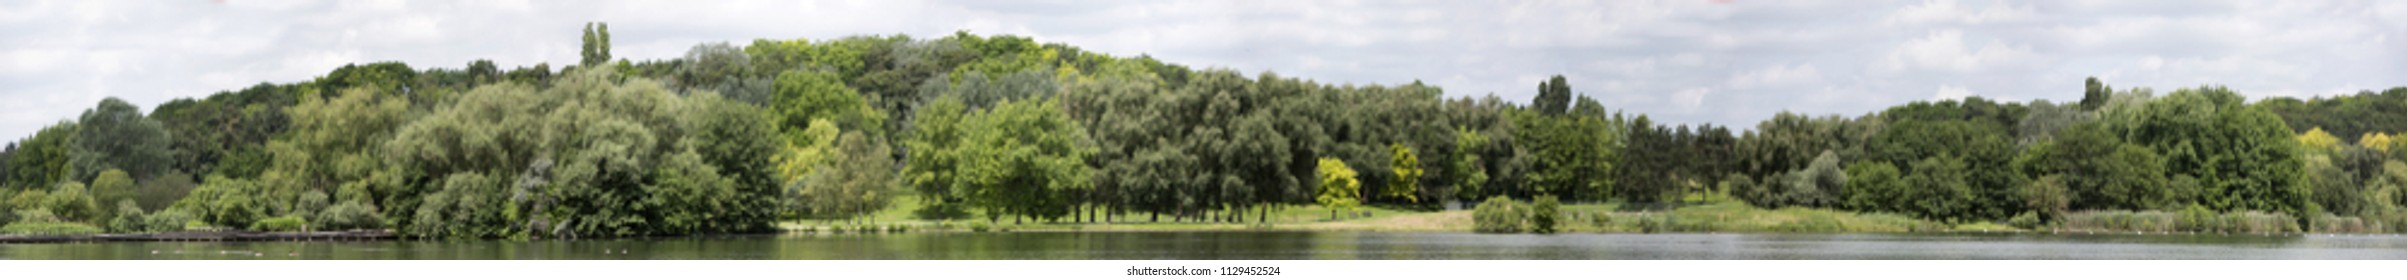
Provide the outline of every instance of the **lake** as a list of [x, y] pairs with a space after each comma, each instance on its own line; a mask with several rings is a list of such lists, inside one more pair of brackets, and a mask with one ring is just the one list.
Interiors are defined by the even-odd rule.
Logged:
[[0, 244], [0, 259], [398, 259], [871, 259], [1089, 259], [1112, 260], [1193, 259], [1305, 259], [1855, 259], [2407, 259], [2407, 235], [2298, 235], [2282, 236], [2022, 234], [1620, 234], [1494, 235], [1459, 233], [1303, 232], [1015, 232], [1011, 233], [957, 233], [770, 235], [561, 241], [375, 241], [333, 242], [136, 242], [44, 244]]

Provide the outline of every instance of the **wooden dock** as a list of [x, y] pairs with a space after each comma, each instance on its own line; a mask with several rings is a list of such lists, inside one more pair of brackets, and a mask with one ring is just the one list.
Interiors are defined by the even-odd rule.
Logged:
[[64, 236], [0, 235], [0, 243], [65, 243], [88, 242], [251, 242], [274, 241], [359, 241], [388, 240], [396, 238], [395, 234], [388, 230], [354, 230], [348, 231], [277, 232], [228, 231], [220, 232], [185, 232], [134, 234], [107, 234]]

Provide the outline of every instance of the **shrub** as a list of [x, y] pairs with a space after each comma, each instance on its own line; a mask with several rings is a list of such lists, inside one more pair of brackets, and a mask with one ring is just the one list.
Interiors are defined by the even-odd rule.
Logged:
[[1557, 232], [1560, 204], [1555, 196], [1549, 195], [1542, 195], [1535, 198], [1529, 214], [1529, 220], [1531, 224], [1531, 230], [1536, 233], [1543, 234], [1551, 234]]
[[134, 200], [130, 199], [125, 199], [119, 201], [115, 215], [110, 221], [108, 229], [113, 232], [139, 232], [145, 230], [146, 215]]
[[340, 230], [375, 228], [382, 226], [382, 220], [373, 207], [356, 201], [346, 201], [326, 208], [316, 215], [320, 226], [327, 229]]
[[991, 226], [987, 223], [981, 222], [973, 222], [970, 226], [973, 232], [985, 232], [989, 231]]
[[103, 233], [102, 229], [88, 224], [61, 222], [16, 222], [0, 228], [0, 233], [22, 235], [62, 236], [77, 235], [89, 235]]
[[2217, 221], [2218, 214], [2202, 205], [2193, 204], [2180, 211], [2180, 219], [2176, 226], [2178, 230], [2193, 232], [2197, 232], [2210, 231], [2216, 229], [2209, 223]]
[[1522, 231], [1522, 215], [1517, 203], [1508, 198], [1501, 196], [1497, 196], [1489, 199], [1474, 208], [1474, 231], [1482, 233], [1517, 233]]
[[2036, 229], [2042, 226], [2039, 216], [2036, 212], [2023, 212], [2007, 220], [2007, 225], [2022, 229]]
[[250, 225], [250, 230], [261, 231], [300, 231], [305, 230], [307, 223], [306, 219], [300, 216], [294, 215], [288, 215], [258, 220]]
[[168, 209], [147, 215], [144, 222], [145, 230], [152, 232], [160, 232], [183, 231], [188, 229], [188, 224], [196, 221], [188, 214], [182, 211], [173, 209]]

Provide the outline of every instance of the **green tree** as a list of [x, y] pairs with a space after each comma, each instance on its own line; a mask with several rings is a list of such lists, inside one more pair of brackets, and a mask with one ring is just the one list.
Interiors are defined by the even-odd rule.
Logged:
[[1531, 104], [1531, 108], [1544, 115], [1562, 115], [1568, 112], [1572, 104], [1572, 93], [1563, 76], [1556, 75], [1540, 83], [1537, 95]]
[[74, 173], [70, 179], [81, 180], [92, 177], [105, 170], [114, 169], [123, 169], [135, 178], [150, 178], [166, 171], [172, 161], [171, 138], [163, 126], [155, 120], [144, 117], [140, 109], [122, 100], [113, 97], [102, 100], [96, 107], [84, 112], [78, 122], [78, 127], [70, 159]]
[[400, 128], [382, 150], [386, 167], [395, 169], [392, 184], [380, 184], [378, 207], [395, 226], [410, 235], [477, 237], [520, 237], [617, 236], [767, 231], [777, 211], [778, 190], [764, 156], [774, 154], [774, 145], [757, 139], [770, 139], [766, 123], [742, 123], [743, 116], [759, 117], [715, 96], [679, 97], [649, 79], [618, 77], [611, 67], [581, 68], [541, 91], [527, 85], [504, 83], [478, 88], [454, 103]]
[[2131, 210], [2150, 209], [2164, 209], [2181, 205], [2167, 187], [2163, 159], [2153, 151], [2141, 146], [2125, 143], [2107, 132], [2103, 126], [2091, 122], [2068, 128], [2053, 138], [2029, 147], [2017, 158], [2014, 165], [2028, 176], [2060, 176], [2062, 187], [2069, 190], [2070, 208], [2084, 210], [2121, 209]]
[[1022, 102], [1007, 101], [989, 111], [976, 113], [965, 117], [962, 126], [966, 128], [958, 157], [957, 180], [970, 189], [971, 204], [985, 206], [991, 219], [1004, 215], [1026, 218], [1056, 219], [1068, 215], [1075, 205], [1069, 200], [1073, 192], [1091, 187], [1091, 170], [1084, 162], [1094, 151], [1080, 126], [1066, 116], [1055, 100], [1030, 100]]
[[1846, 172], [1848, 180], [1845, 188], [1842, 192], [1845, 196], [1845, 206], [1860, 211], [1883, 212], [1903, 212], [1905, 206], [1910, 204], [1911, 200], [1903, 194], [1912, 186], [1906, 185], [1898, 168], [1888, 163], [1873, 161], [1847, 165]]
[[7, 169], [7, 179], [4, 185], [20, 189], [44, 189], [53, 184], [70, 178], [70, 151], [76, 149], [72, 142], [78, 128], [74, 122], [63, 122], [43, 128], [30, 137], [15, 143], [17, 149], [9, 155]]
[[2066, 181], [2062, 175], [2048, 175], [2040, 177], [2032, 182], [2022, 190], [2023, 200], [2027, 205], [2026, 207], [2034, 211], [2043, 219], [2054, 220], [2062, 217], [2072, 209], [2073, 193], [2068, 188]]
[[967, 207], [968, 189], [960, 180], [962, 141], [966, 138], [962, 123], [967, 110], [956, 97], [941, 97], [919, 111], [915, 118], [917, 122], [904, 144], [904, 148], [913, 152], [907, 154], [902, 180], [911, 186], [927, 205], [921, 212], [923, 217], [951, 218], [960, 216]]
[[586, 67], [595, 67], [609, 62], [612, 58], [610, 43], [611, 39], [606, 23], [593, 22], [586, 25], [584, 31], [584, 36], [582, 40], [581, 61], [579, 65]]
[[[91, 198], [96, 202], [106, 201], [112, 205], [121, 200], [130, 200], [136, 196], [136, 185], [133, 179], [125, 172], [121, 170], [111, 169], [99, 173], [88, 187]], [[94, 217], [117, 217], [121, 215], [114, 211], [122, 207], [108, 207], [99, 209], [108, 211], [99, 213]]]
[[1360, 204], [1359, 196], [1360, 182], [1355, 179], [1356, 171], [1345, 165], [1343, 161], [1333, 158], [1320, 158], [1318, 166], [1321, 179], [1319, 185], [1319, 191], [1315, 201], [1332, 211], [1332, 219], [1338, 219], [1337, 215], [1340, 210], [1351, 211]]
[[885, 115], [870, 108], [864, 98], [854, 90], [846, 86], [831, 73], [819, 72], [787, 71], [778, 75], [773, 88], [771, 107], [781, 116], [781, 126], [790, 131], [805, 131], [813, 119], [824, 119], [832, 121], [845, 131], [862, 131], [874, 137], [883, 137]]
[[2143, 109], [2121, 118], [2109, 118], [2112, 130], [2124, 135], [2126, 140], [2149, 147], [2166, 157], [2165, 169], [2173, 174], [2194, 176], [2203, 188], [2199, 201], [2218, 211], [2254, 210], [2293, 213], [2296, 218], [2310, 202], [2308, 184], [2303, 183], [2298, 144], [2290, 129], [2279, 116], [2259, 107], [2243, 106], [2241, 97], [2222, 86], [2177, 90], [2171, 94], [2148, 102]]
[[848, 219], [857, 218], [886, 208], [893, 197], [899, 194], [890, 151], [882, 141], [857, 132], [847, 132], [841, 138], [826, 167], [819, 170], [817, 175], [813, 175], [804, 195], [810, 199], [814, 214], [824, 218]]

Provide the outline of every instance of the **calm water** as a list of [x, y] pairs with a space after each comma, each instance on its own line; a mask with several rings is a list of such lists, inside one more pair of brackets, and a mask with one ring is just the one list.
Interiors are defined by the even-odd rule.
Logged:
[[615, 240], [551, 241], [429, 241], [220, 243], [180, 242], [49, 244], [0, 244], [0, 259], [1102, 259], [1111, 260], [1134, 259], [2407, 259], [2407, 236], [2323, 236], [2063, 235], [2025, 234], [2017, 235], [1729, 234], [1617, 234], [1491, 235], [1444, 233], [1253, 232], [1123, 233], [932, 233], [917, 234], [738, 236]]

